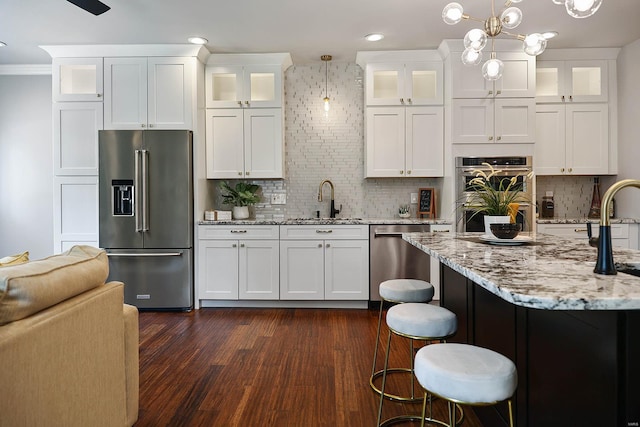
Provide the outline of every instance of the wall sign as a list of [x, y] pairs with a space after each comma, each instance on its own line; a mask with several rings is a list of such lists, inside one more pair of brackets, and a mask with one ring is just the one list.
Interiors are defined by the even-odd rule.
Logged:
[[423, 215], [427, 215], [431, 218], [436, 218], [436, 197], [434, 188], [419, 188], [419, 200], [418, 209], [417, 213], [419, 218]]

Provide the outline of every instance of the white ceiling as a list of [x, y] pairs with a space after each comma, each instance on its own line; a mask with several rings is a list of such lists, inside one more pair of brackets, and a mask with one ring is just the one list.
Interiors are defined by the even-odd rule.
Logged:
[[[142, 0], [103, 0], [112, 9], [98, 18], [64, 0], [0, 0], [0, 39], [8, 45], [0, 49], [0, 64], [27, 64], [50, 63], [51, 59], [39, 46], [61, 44], [166, 44], [185, 43], [188, 36], [197, 35], [208, 38], [207, 48], [213, 53], [245, 53], [290, 52], [295, 64], [319, 62], [321, 54], [332, 54], [335, 61], [354, 62], [357, 50], [435, 49], [444, 38], [462, 38], [467, 30], [480, 25], [466, 20], [454, 26], [447, 26], [441, 19], [442, 9], [450, 0]], [[523, 10], [524, 22], [516, 31], [523, 33], [557, 30], [561, 35], [549, 42], [548, 48], [587, 47], [621, 47], [640, 38], [640, 0], [604, 0], [601, 8], [594, 16], [584, 19], [575, 19], [566, 14], [563, 7], [553, 4], [551, 0], [524, 0], [518, 6]], [[458, 0], [472, 16], [484, 19], [490, 15], [490, 0]], [[373, 32], [384, 32], [386, 39], [375, 43], [365, 41], [362, 36]]]

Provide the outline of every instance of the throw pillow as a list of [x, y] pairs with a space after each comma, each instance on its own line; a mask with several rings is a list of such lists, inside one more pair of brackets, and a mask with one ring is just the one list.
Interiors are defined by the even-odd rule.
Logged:
[[4, 266], [8, 266], [21, 264], [25, 263], [29, 261], [29, 253], [30, 252], [26, 251], [21, 254], [13, 255], [0, 258], [0, 267]]

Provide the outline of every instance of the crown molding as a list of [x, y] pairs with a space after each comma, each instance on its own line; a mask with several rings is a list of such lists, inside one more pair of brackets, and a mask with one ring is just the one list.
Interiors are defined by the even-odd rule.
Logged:
[[0, 64], [0, 75], [52, 75], [52, 69], [51, 64]]

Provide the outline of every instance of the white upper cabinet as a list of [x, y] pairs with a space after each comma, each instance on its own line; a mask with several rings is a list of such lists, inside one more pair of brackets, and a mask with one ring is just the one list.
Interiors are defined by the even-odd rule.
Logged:
[[52, 62], [53, 88], [53, 102], [70, 101], [102, 101], [103, 93], [103, 58], [53, 58]]
[[208, 66], [205, 71], [206, 85], [206, 108], [273, 108], [282, 106], [283, 73], [280, 65], [266, 65], [228, 66]]
[[284, 174], [284, 140], [282, 132], [282, 108], [269, 108], [244, 110], [232, 109], [206, 109], [206, 142], [207, 178], [211, 179], [268, 178], [282, 178]]
[[521, 52], [498, 52], [497, 57], [504, 62], [504, 69], [502, 77], [495, 82], [486, 80], [482, 75], [481, 66], [466, 66], [460, 61], [460, 56], [457, 52], [452, 55], [451, 61], [452, 79], [451, 89], [453, 98], [526, 98], [535, 97], [536, 79], [536, 71], [535, 58]]
[[488, 98], [486, 99], [454, 99], [452, 103], [451, 132], [452, 143], [531, 143], [535, 142], [535, 98], [510, 98], [500, 99]]
[[585, 103], [572, 105], [542, 104], [537, 106], [536, 121], [535, 171], [537, 175], [598, 175], [609, 174], [609, 138], [608, 105], [600, 103], [589, 104]]
[[104, 58], [105, 78], [105, 129], [193, 129], [193, 117], [192, 113], [194, 96], [193, 85], [196, 58], [180, 57], [124, 57], [120, 58]]
[[410, 107], [406, 108], [390, 107], [369, 107], [366, 111], [366, 141], [365, 149], [366, 177], [432, 177], [443, 176], [443, 139], [444, 123], [442, 107]]
[[537, 103], [580, 102], [608, 102], [608, 65], [606, 60], [592, 60], [554, 61], [539, 61], [536, 68], [536, 99]]
[[366, 65], [366, 104], [375, 106], [380, 105], [441, 105], [443, 101], [443, 66], [441, 61], [424, 62], [388, 63], [372, 63]]
[[58, 176], [65, 175], [98, 175], [98, 131], [103, 129], [103, 102], [60, 102], [53, 105], [53, 130], [54, 175]]

